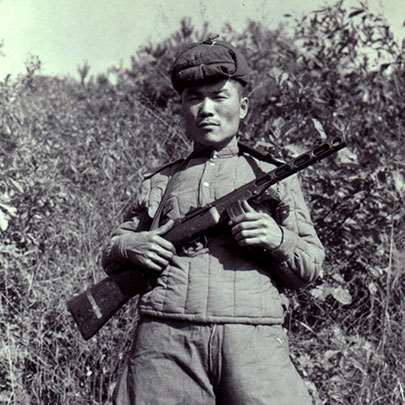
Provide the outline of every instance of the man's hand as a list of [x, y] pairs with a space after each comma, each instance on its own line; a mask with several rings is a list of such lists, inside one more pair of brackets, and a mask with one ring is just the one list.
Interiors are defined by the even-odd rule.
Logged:
[[251, 247], [258, 247], [271, 250], [280, 246], [283, 236], [282, 230], [275, 220], [270, 215], [266, 213], [255, 211], [246, 200], [241, 203], [246, 212], [237, 217], [229, 223], [233, 235], [235, 239], [240, 246]]
[[168, 241], [161, 236], [173, 227], [174, 222], [171, 220], [153, 231], [135, 232], [128, 231], [124, 234], [120, 235], [120, 246], [121, 254], [128, 259], [134, 264], [159, 273], [166, 267], [172, 258], [175, 252], [175, 248], [172, 243]]

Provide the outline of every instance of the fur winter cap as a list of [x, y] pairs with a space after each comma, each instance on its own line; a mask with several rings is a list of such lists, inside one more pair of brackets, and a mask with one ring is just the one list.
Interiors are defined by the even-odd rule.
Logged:
[[240, 82], [245, 86], [248, 82], [249, 68], [246, 59], [241, 52], [231, 45], [221, 41], [212, 40], [208, 40], [201, 43], [196, 43], [192, 44], [179, 53], [171, 69], [171, 78], [173, 86], [179, 94], [187, 87], [200, 85], [209, 81], [213, 81], [227, 78], [236, 80]]

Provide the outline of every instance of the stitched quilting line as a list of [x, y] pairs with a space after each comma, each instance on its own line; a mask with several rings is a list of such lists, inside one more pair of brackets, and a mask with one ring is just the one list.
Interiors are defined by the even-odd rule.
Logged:
[[[240, 155], [238, 158], [239, 159], [235, 159], [234, 163], [234, 167], [233, 174], [234, 172], [233, 181], [233, 188], [236, 189], [238, 185], [235, 180], [239, 178], [238, 168], [243, 165], [238, 164], [241, 159]], [[237, 273], [236, 269], [232, 269], [234, 270], [233, 283], [233, 306], [232, 311], [234, 318], [236, 314], [236, 279]]]

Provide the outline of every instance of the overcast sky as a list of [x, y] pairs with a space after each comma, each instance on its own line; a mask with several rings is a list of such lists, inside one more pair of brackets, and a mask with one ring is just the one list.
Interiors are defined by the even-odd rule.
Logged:
[[[336, 3], [331, 0], [0, 0], [0, 40], [4, 41], [3, 54], [0, 58], [0, 79], [9, 73], [14, 75], [24, 70], [24, 61], [31, 55], [37, 55], [42, 61], [42, 74], [65, 74], [76, 75], [78, 65], [87, 60], [91, 67], [91, 73], [102, 72], [121, 61], [124, 65], [128, 65], [130, 57], [143, 44], [148, 40], [159, 40], [178, 29], [180, 20], [186, 16], [191, 17], [194, 24], [198, 29], [207, 20], [210, 24], [211, 31], [220, 31], [225, 22], [230, 22], [234, 28], [241, 29], [246, 23], [247, 19], [257, 20], [271, 27], [283, 21], [286, 13], [300, 16], [305, 12], [315, 10], [325, 4]], [[397, 38], [403, 38], [405, 29], [402, 25], [405, 15], [405, 0], [368, 0], [372, 9], [385, 15]], [[347, 0], [346, 5], [351, 6], [358, 4], [358, 0]]]

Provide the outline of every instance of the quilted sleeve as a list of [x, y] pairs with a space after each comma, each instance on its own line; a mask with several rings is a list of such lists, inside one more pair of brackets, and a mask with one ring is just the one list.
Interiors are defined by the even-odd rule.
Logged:
[[125, 253], [125, 247], [128, 241], [132, 236], [134, 232], [146, 231], [150, 228], [152, 220], [158, 207], [167, 183], [167, 177], [160, 174], [158, 174], [150, 178], [146, 179], [142, 184], [139, 192], [128, 216], [126, 221], [121, 224], [117, 229], [113, 231], [111, 237], [103, 249], [102, 254], [102, 267], [107, 274], [117, 273], [125, 269], [130, 263]]
[[310, 214], [304, 199], [297, 176], [292, 176], [281, 183], [279, 188], [281, 203], [279, 207], [284, 213], [279, 221], [283, 234], [283, 238], [281, 244], [275, 249], [269, 252], [272, 258], [272, 262], [277, 264], [277, 276], [285, 287], [294, 289], [301, 287], [320, 276], [322, 269], [322, 264], [325, 256], [324, 249], [317, 235], [311, 220]]

